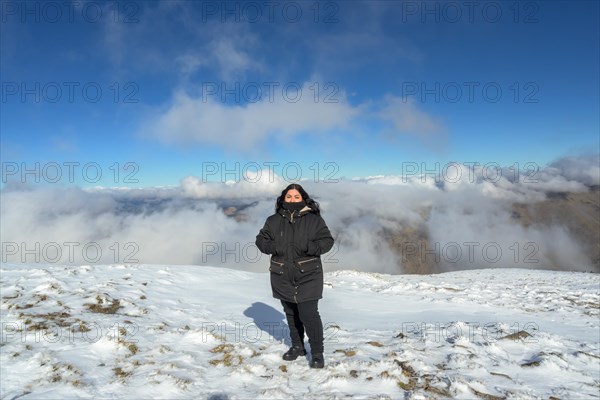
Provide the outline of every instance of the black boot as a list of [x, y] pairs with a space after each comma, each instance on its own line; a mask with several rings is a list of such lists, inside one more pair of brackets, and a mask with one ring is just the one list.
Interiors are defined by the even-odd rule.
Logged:
[[324, 360], [323, 353], [319, 353], [317, 354], [312, 354], [312, 359], [310, 365], [311, 368], [323, 368], [324, 366]]
[[297, 346], [292, 346], [287, 352], [283, 354], [283, 359], [287, 361], [292, 361], [298, 358], [299, 356], [307, 354], [305, 349], [303, 348], [305, 347]]

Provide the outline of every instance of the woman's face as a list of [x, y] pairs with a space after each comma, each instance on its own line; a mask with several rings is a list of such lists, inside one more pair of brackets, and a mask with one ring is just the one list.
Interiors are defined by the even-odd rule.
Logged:
[[288, 190], [284, 199], [285, 202], [299, 202], [303, 200], [301, 194], [295, 189], [292, 189]]

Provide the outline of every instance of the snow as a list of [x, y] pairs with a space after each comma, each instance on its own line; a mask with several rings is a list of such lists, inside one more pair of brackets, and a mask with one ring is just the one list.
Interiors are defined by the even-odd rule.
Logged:
[[325, 369], [317, 370], [308, 368], [309, 356], [288, 363], [280, 358], [290, 345], [281, 302], [271, 297], [268, 272], [258, 273], [216, 267], [124, 264], [71, 266], [28, 264], [1, 264], [1, 399], [112, 398], [209, 398], [214, 399], [347, 398], [360, 399], [501, 398], [530, 399], [600, 397], [600, 275], [587, 273], [516, 269], [488, 269], [451, 272], [434, 275], [390, 275], [349, 270], [326, 271], [324, 297], [318, 304], [325, 330]]

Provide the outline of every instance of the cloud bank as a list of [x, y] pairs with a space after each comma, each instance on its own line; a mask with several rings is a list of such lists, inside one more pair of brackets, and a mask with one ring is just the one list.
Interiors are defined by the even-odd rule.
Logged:
[[[477, 167], [459, 177], [380, 176], [326, 183], [304, 180], [299, 183], [321, 204], [322, 214], [336, 239], [334, 249], [324, 257], [326, 269], [353, 269], [389, 273], [401, 273], [407, 270], [405, 253], [434, 262], [439, 270], [450, 270], [493, 267], [516, 267], [576, 270], [595, 270], [589, 254], [579, 240], [563, 224], [551, 221], [544, 224], [524, 225], [514, 218], [513, 204], [537, 204], [558, 190], [585, 193], [600, 182], [596, 157], [563, 158], [540, 171], [532, 183], [505, 177], [489, 180]], [[253, 243], [267, 216], [274, 212], [275, 199], [288, 182], [281, 177], [263, 171], [248, 174], [238, 182], [203, 182], [195, 176], [184, 177], [178, 187], [135, 189], [89, 189], [52, 187], [36, 188], [8, 183], [2, 192], [2, 257], [4, 262], [32, 262], [74, 264], [106, 263], [196, 264], [221, 266], [252, 271], [267, 271], [268, 256], [259, 254]], [[427, 238], [426, 245], [414, 238]]]

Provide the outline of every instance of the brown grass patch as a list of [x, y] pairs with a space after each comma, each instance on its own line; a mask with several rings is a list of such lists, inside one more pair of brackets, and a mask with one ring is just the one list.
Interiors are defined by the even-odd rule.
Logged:
[[333, 352], [336, 353], [342, 353], [348, 357], [352, 357], [352, 356], [356, 355], [356, 351], [354, 350], [349, 350], [337, 349]]
[[232, 354], [234, 346], [230, 344], [221, 344], [209, 350], [212, 353], [222, 353], [223, 357], [220, 359], [214, 359], [209, 361], [210, 365], [216, 366], [220, 364], [227, 366], [231, 366], [238, 365], [242, 364], [244, 360], [241, 355], [236, 355]]
[[133, 373], [125, 371], [120, 367], [114, 367], [113, 370], [116, 376], [120, 378], [125, 378], [131, 375]]
[[111, 304], [103, 306], [104, 301], [98, 296], [96, 297], [97, 303], [95, 304], [84, 304], [90, 311], [95, 313], [110, 314], [115, 314], [119, 309], [124, 307], [120, 305], [120, 300], [116, 299], [112, 300]]

